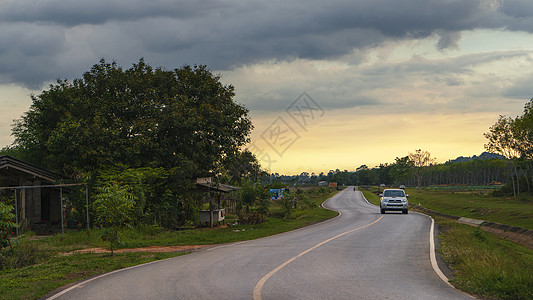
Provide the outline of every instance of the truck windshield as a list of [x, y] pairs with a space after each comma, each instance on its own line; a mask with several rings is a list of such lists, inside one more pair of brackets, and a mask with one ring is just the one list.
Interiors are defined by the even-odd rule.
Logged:
[[384, 192], [384, 196], [387, 197], [404, 197], [405, 195], [404, 191], [398, 190], [388, 190]]

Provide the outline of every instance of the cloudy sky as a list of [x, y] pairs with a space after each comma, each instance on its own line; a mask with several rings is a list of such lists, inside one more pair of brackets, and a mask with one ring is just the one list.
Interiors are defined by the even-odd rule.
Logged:
[[30, 94], [38, 94], [58, 78], [71, 80], [79, 77], [102, 57], [128, 68], [142, 57], [152, 66], [171, 69], [185, 65], [206, 64], [214, 72], [221, 75], [223, 83], [235, 85], [237, 95], [234, 100], [249, 108], [255, 126], [250, 147], [266, 168], [278, 173], [325, 172], [331, 169], [352, 170], [363, 164], [374, 165], [391, 161], [419, 148], [429, 151], [441, 162], [460, 156], [479, 155], [485, 142], [483, 135], [501, 114], [512, 116], [521, 114], [524, 104], [533, 97], [533, 1], [529, 0], [299, 0], [291, 1], [137, 0], [0, 0], [0, 146], [11, 144], [11, 120], [19, 118], [31, 105]]

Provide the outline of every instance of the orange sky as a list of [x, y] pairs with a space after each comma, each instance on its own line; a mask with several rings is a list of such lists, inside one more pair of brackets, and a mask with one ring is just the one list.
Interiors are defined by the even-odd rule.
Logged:
[[485, 139], [483, 135], [496, 120], [498, 115], [493, 113], [471, 113], [441, 114], [437, 112], [428, 114], [424, 113], [417, 113], [397, 115], [393, 114], [380, 115], [358, 109], [330, 110], [319, 120], [304, 130], [300, 128], [289, 118], [285, 118], [287, 123], [293, 128], [296, 133], [286, 132], [287, 139], [294, 137], [295, 141], [289, 146], [271, 141], [275, 138], [263, 133], [268, 131], [278, 116], [274, 114], [254, 118], [255, 129], [252, 135], [253, 142], [249, 147], [257, 156], [263, 167], [282, 174], [298, 174], [302, 172], [326, 173], [332, 169], [336, 169], [353, 171], [361, 165], [375, 166], [384, 163], [394, 162], [395, 157], [403, 157], [419, 148], [428, 151], [441, 162], [461, 156], [480, 155], [484, 150]]

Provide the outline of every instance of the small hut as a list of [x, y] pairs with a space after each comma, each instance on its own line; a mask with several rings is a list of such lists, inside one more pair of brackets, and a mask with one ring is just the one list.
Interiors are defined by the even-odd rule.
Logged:
[[237, 204], [231, 193], [240, 189], [230, 185], [213, 182], [211, 177], [202, 177], [197, 179], [197, 189], [202, 192], [208, 193], [209, 203], [209, 210], [201, 210], [199, 216], [201, 224], [208, 224], [211, 228], [216, 223], [224, 222], [224, 218], [226, 211], [226, 205], [233, 206]]
[[3, 194], [14, 193], [17, 220], [23, 225], [30, 225], [34, 231], [39, 231], [40, 228], [52, 225], [60, 225], [62, 209], [59, 189], [47, 187], [64, 178], [63, 176], [9, 156], [0, 156], [0, 188]]

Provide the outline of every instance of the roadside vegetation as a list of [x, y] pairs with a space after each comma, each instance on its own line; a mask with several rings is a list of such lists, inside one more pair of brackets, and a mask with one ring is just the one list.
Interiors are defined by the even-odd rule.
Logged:
[[[494, 195], [495, 190], [490, 187], [469, 186], [444, 187], [430, 187], [424, 188], [419, 192], [414, 188], [407, 188], [406, 193], [410, 195], [409, 202], [413, 204], [418, 204], [426, 208], [446, 214], [498, 223], [507, 225], [533, 229], [533, 196], [522, 195], [521, 197], [501, 196]], [[375, 204], [380, 205], [376, 195], [368, 192], [372, 191], [377, 192], [378, 187], [374, 187], [364, 192], [367, 199], [374, 198]]]
[[110, 249], [110, 243], [102, 238], [109, 234], [106, 230], [89, 230], [69, 231], [63, 236], [59, 234], [49, 237], [35, 239], [32, 233], [28, 233], [13, 242], [14, 246], [0, 249], [0, 299], [37, 299], [51, 291], [65, 285], [88, 277], [118, 269], [158, 260], [169, 258], [185, 254], [187, 252], [161, 253], [137, 252], [115, 252], [120, 249], [154, 246], [213, 245], [254, 239], [288, 231], [334, 217], [338, 213], [321, 208], [320, 204], [337, 192], [329, 188], [306, 188], [294, 192], [299, 194], [299, 200], [296, 206], [285, 207], [281, 200], [273, 200], [264, 222], [257, 224], [240, 224], [236, 214], [226, 215], [226, 225], [213, 228], [201, 228], [182, 230], [168, 230], [158, 226], [144, 225], [120, 228], [120, 242], [113, 245], [115, 251], [113, 256], [109, 253], [83, 253], [75, 251], [94, 247]]
[[[85, 278], [115, 270], [149, 262], [182, 255], [184, 253], [148, 253], [144, 252], [134, 253], [116, 253], [112, 259], [110, 254], [96, 253], [75, 254], [66, 256], [61, 255], [55, 247], [47, 248], [48, 242], [43, 245], [39, 242], [29, 241], [21, 241], [21, 247], [13, 251], [33, 252], [35, 254], [25, 253], [25, 255], [33, 256], [37, 255], [34, 264], [16, 269], [8, 269], [0, 271], [0, 299], [37, 299], [44, 296], [49, 292], [64, 285]], [[4, 256], [6, 251], [2, 251]]]
[[452, 284], [459, 289], [486, 299], [533, 299], [533, 254], [532, 250], [494, 235], [476, 227], [458, 223], [448, 219], [434, 217], [440, 229], [439, 237], [440, 241], [439, 251], [444, 260], [452, 268], [455, 279], [450, 280]]
[[418, 204], [430, 209], [447, 214], [481, 220], [513, 226], [533, 229], [533, 197], [525, 194], [520, 197], [500, 196], [495, 196], [491, 190], [486, 190], [473, 187], [469, 190], [444, 190], [440, 189], [436, 190], [425, 189], [418, 193], [412, 189], [406, 189], [410, 195], [409, 199], [411, 203]]
[[[466, 292], [485, 298], [494, 299], [533, 299], [533, 250], [503, 239], [474, 226], [465, 225], [449, 219], [433, 216], [439, 227], [439, 234], [440, 246], [438, 250], [442, 258], [452, 269], [454, 278], [450, 282], [456, 287]], [[418, 193], [416, 189], [408, 189], [409, 201], [442, 213], [484, 220], [528, 228], [532, 228], [533, 201], [526, 199], [515, 199], [508, 197], [499, 197], [493, 195], [485, 189], [473, 188], [468, 191], [455, 192], [438, 190], [427, 188]], [[378, 187], [369, 187], [362, 190], [366, 198], [374, 204], [379, 205]]]

